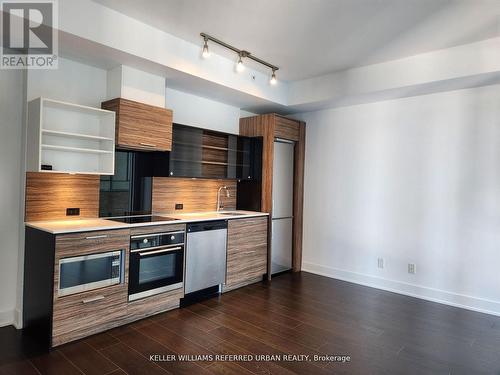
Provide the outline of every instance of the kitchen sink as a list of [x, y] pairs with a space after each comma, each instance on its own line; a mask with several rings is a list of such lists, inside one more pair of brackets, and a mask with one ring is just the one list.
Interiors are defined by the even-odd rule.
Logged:
[[244, 213], [234, 212], [219, 212], [218, 214], [222, 215], [233, 216], [238, 216], [245, 215]]

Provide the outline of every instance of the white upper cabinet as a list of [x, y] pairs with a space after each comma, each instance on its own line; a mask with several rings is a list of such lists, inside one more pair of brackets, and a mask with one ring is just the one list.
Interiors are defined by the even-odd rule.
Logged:
[[27, 171], [110, 175], [114, 174], [115, 124], [115, 112], [43, 98], [38, 98], [28, 103], [27, 163]]

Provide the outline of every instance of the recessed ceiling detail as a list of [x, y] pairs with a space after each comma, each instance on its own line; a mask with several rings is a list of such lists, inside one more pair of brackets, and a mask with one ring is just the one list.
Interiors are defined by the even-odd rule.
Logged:
[[[231, 44], [240, 46], [280, 67], [279, 74], [280, 83], [301, 80], [357, 67], [394, 60], [436, 50], [448, 48], [499, 36], [500, 1], [494, 0], [271, 0], [236, 1], [232, 0], [94, 0], [97, 2], [191, 43], [199, 45], [200, 41], [199, 31], [206, 31]], [[210, 45], [210, 54], [221, 54], [227, 58], [234, 58], [234, 52]], [[259, 69], [258, 64], [251, 64], [253, 68]]]

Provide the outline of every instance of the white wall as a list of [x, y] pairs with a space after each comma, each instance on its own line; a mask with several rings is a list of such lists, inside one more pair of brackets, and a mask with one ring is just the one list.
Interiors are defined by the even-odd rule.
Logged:
[[248, 117], [256, 116], [258, 114], [244, 110], [240, 110], [240, 116], [241, 118]]
[[167, 87], [166, 92], [166, 108], [173, 109], [173, 121], [176, 123], [226, 132], [235, 134], [239, 134], [239, 128], [240, 108], [176, 90]]
[[[498, 85], [307, 113], [297, 116], [307, 122], [306, 148], [303, 270], [479, 310], [500, 314], [500, 185], [500, 86]], [[407, 263], [416, 263], [417, 274], [413, 275], [407, 273]], [[377, 257], [385, 258], [385, 269], [377, 269]]]
[[32, 70], [27, 73], [26, 83], [23, 78], [24, 71], [0, 71], [0, 114], [0, 176], [0, 190], [1, 194], [0, 203], [0, 237], [2, 241], [0, 260], [0, 326], [11, 324], [20, 325], [20, 313], [22, 306], [22, 290], [24, 245], [23, 241], [24, 231], [22, 225], [23, 219], [23, 178], [25, 171], [23, 163], [23, 144], [24, 140], [23, 103], [26, 99], [31, 100], [40, 96], [96, 107], [106, 98], [106, 71], [69, 60], [60, 58], [58, 70]]
[[0, 326], [10, 324], [16, 320], [16, 305], [18, 268], [19, 244], [21, 225], [21, 193], [23, 189], [21, 185], [22, 136], [23, 132], [22, 124], [23, 110], [23, 72], [0, 70], [0, 127], [0, 213], [0, 236], [2, 240], [0, 264]]
[[113, 99], [119, 97], [159, 107], [165, 107], [165, 78], [160, 76], [151, 74], [125, 65], [120, 65], [107, 72], [107, 99]]
[[100, 108], [101, 102], [106, 100], [107, 78], [107, 71], [102, 69], [77, 62], [68, 59], [60, 58], [58, 70], [32, 70], [28, 71], [27, 90], [28, 101], [41, 96], [57, 100]]

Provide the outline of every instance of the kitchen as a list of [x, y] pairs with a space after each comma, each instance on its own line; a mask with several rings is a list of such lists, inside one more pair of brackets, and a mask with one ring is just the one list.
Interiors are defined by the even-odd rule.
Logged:
[[[497, 265], [499, 236], [500, 64], [499, 0], [464, 1], [460, 0], [319, 0], [315, 1], [143, 0], [1, 0], [0, 95], [0, 224], [0, 375], [281, 374], [472, 374], [500, 372], [500, 294]], [[32, 57], [38, 66], [21, 66]]]
[[[301, 149], [300, 129], [306, 125], [272, 114], [277, 136], [270, 138], [248, 133], [248, 122], [268, 122], [268, 115], [241, 118], [239, 136], [173, 122], [175, 110], [156, 106], [122, 97], [102, 101], [100, 109], [41, 97], [29, 101], [27, 141], [29, 146], [26, 180], [26, 222], [23, 325], [25, 332], [33, 332], [52, 348], [90, 335], [227, 292], [293, 270], [292, 253], [301, 256], [297, 244], [292, 251], [292, 215], [301, 208], [293, 205], [294, 194], [299, 196], [302, 192], [292, 187], [295, 173], [303, 175], [303, 170], [294, 168], [294, 147]], [[143, 94], [165, 87], [164, 79], [126, 66], [119, 66], [120, 80], [113, 79], [114, 71], [107, 72], [106, 92], [126, 92], [125, 82], [142, 75], [150, 85], [141, 87]], [[270, 197], [282, 223], [280, 229], [268, 218]], [[264, 142], [272, 142], [276, 148], [275, 155], [264, 151]], [[262, 188], [272, 174], [274, 187], [272, 192]], [[272, 245], [276, 248], [274, 257], [269, 250]], [[280, 152], [281, 145], [286, 146], [286, 153]]]

